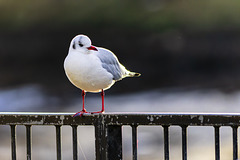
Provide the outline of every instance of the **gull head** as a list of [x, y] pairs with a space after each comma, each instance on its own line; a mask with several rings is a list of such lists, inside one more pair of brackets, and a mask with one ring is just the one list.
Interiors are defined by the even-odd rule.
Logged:
[[78, 35], [74, 37], [71, 42], [70, 46], [70, 50], [73, 50], [85, 53], [89, 53], [89, 51], [94, 50], [92, 51], [97, 51], [97, 48], [91, 45], [91, 40], [85, 35]]

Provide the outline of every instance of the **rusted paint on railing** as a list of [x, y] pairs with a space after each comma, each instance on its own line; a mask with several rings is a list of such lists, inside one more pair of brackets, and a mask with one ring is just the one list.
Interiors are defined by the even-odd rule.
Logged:
[[114, 159], [118, 160], [122, 160], [122, 125], [130, 125], [132, 128], [132, 144], [133, 150], [132, 154], [133, 160], [137, 160], [137, 127], [140, 125], [158, 125], [163, 127], [164, 133], [164, 155], [165, 160], [169, 160], [169, 154], [170, 150], [169, 143], [169, 127], [176, 125], [182, 127], [182, 160], [187, 160], [187, 130], [188, 126], [213, 126], [215, 129], [215, 160], [220, 160], [220, 139], [219, 128], [222, 126], [232, 126], [233, 150], [233, 158], [234, 160], [238, 159], [238, 126], [240, 126], [240, 114], [236, 113], [110, 113], [87, 115], [80, 117], [73, 117], [73, 113], [23, 113], [19, 112], [15, 113], [11, 112], [0, 112], [0, 125], [11, 125], [11, 137], [12, 159], [16, 160], [16, 125], [25, 125], [26, 129], [27, 159], [31, 160], [31, 125], [56, 125], [56, 144], [57, 160], [62, 160], [61, 139], [61, 125], [67, 125], [72, 126], [73, 154], [73, 159], [78, 160], [78, 152], [77, 129], [78, 125], [93, 125], [95, 128], [95, 150], [96, 160], [110, 160]]
[[197, 126], [238, 126], [240, 123], [240, 114], [234, 113], [225, 114], [217, 113], [210, 113], [212, 114], [206, 113], [173, 113], [109, 113], [89, 115], [85, 115], [81, 117], [77, 117], [73, 118], [73, 113], [39, 113], [23, 112], [25, 113], [18, 112], [14, 113], [4, 112], [0, 112], [0, 125], [92, 125], [99, 121], [99, 118], [105, 123], [109, 125], [136, 125], [134, 126], [143, 125], [164, 125]]

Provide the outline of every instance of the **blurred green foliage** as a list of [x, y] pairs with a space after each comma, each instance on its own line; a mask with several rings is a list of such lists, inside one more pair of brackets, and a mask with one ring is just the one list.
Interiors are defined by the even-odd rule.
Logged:
[[207, 0], [195, 1], [189, 0], [185, 1], [173, 0], [169, 1], [165, 0], [160, 1], [154, 0], [133, 0], [129, 1], [115, 0], [102, 0], [104, 1], [88, 0], [79, 1], [73, 0], [47, 0], [35, 1], [23, 0], [19, 1], [13, 0], [0, 0], [0, 25], [2, 30], [18, 30], [36, 27], [58, 27], [62, 28], [74, 25], [95, 26], [99, 28], [110, 27], [128, 28], [133, 27], [137, 29], [159, 32], [166, 29], [179, 27], [183, 29], [212, 31], [211, 30], [235, 27], [240, 27], [240, 21], [239, 17], [240, 13], [240, 1], [234, 0], [227, 1], [225, 0]]
[[180, 86], [213, 86], [217, 88], [229, 88], [231, 89], [240, 88], [240, 76], [239, 72], [240, 64], [240, 34], [239, 30], [240, 26], [240, 1], [234, 0], [186, 0], [184, 1], [178, 0], [83, 0], [79, 1], [75, 0], [43, 0], [37, 1], [31, 0], [0, 0], [0, 72], [2, 76], [0, 82], [0, 87], [7, 86], [31, 83], [42, 84], [54, 90], [62, 87], [64, 91], [70, 86], [64, 73], [63, 66], [63, 61], [67, 53], [70, 41], [77, 34], [85, 34], [90, 37], [94, 45], [98, 46], [102, 46], [111, 50], [117, 55], [119, 59], [128, 69], [142, 73], [142, 77], [137, 80], [127, 80], [120, 82], [125, 85], [116, 85], [115, 89], [122, 90], [128, 90], [135, 87], [135, 89]]

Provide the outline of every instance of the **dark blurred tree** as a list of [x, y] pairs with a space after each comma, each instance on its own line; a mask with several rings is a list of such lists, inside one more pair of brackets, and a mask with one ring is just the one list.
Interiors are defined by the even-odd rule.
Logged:
[[136, 80], [129, 79], [121, 82], [123, 84], [114, 86], [112, 91], [127, 90], [138, 90], [162, 87], [212, 87], [222, 89], [233, 90], [239, 88], [239, 63], [240, 40], [239, 36], [240, 18], [239, 20], [240, 8], [239, 1], [228, 1], [220, 0], [209, 1], [205, 0], [201, 1], [162, 1], [150, 0], [114, 1], [110, 0], [100, 1], [71, 1], [44, 0], [35, 2], [31, 1], [17, 1], [9, 0], [0, 2], [0, 71], [1, 75], [0, 88], [31, 83], [39, 84], [52, 91], [65, 91], [73, 86], [68, 83], [63, 70], [63, 61], [68, 51], [69, 44], [72, 38], [77, 34], [86, 34], [91, 38], [94, 45], [106, 47], [114, 52], [125, 66], [131, 70], [141, 72], [143, 76]]

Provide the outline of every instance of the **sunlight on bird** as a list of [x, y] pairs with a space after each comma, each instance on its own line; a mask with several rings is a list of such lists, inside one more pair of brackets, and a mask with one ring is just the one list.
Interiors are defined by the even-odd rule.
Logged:
[[[74, 116], [81, 116], [85, 113], [91, 113], [89, 114], [98, 113], [102, 113], [105, 111], [104, 106], [104, 90], [109, 89], [115, 82], [120, 80], [126, 77], [138, 77], [142, 74], [138, 73], [132, 72], [128, 70], [120, 63], [115, 55], [110, 50], [100, 47], [93, 46], [90, 39], [84, 35], [76, 35], [72, 40], [70, 44], [69, 51], [67, 57], [65, 58], [64, 65], [65, 72], [67, 76], [71, 83], [82, 90], [82, 98], [83, 102], [82, 107], [82, 111], [76, 113]], [[85, 102], [84, 104], [86, 92], [95, 92], [93, 93], [101, 92], [102, 102], [102, 110], [97, 112], [87, 112], [85, 108]]]

